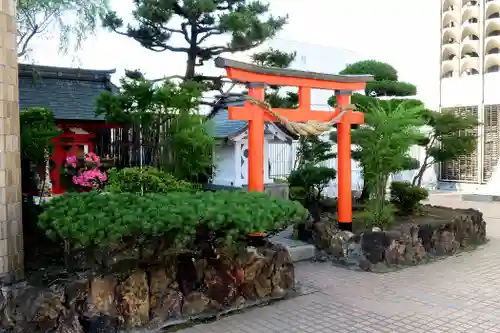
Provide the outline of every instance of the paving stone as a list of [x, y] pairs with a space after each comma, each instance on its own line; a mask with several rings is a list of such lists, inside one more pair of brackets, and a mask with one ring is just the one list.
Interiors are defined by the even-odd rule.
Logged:
[[488, 233], [492, 239], [488, 244], [475, 251], [433, 263], [384, 274], [374, 274], [352, 271], [326, 263], [302, 262], [296, 264], [296, 277], [302, 284], [309, 287], [308, 292], [296, 298], [276, 303], [266, 307], [254, 309], [207, 324], [203, 324], [179, 331], [183, 333], [333, 333], [341, 332], [418, 333], [449, 333], [453, 332], [490, 333], [500, 332], [500, 202], [462, 202], [460, 196], [445, 195], [432, 198], [433, 204], [464, 208], [475, 207], [482, 210], [488, 223]]

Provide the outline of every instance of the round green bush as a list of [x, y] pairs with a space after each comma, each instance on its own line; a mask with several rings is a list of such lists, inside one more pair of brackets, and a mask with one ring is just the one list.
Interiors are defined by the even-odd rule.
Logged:
[[131, 193], [110, 193], [106, 194], [88, 193], [67, 194], [54, 198], [44, 206], [44, 212], [40, 215], [39, 224], [46, 232], [49, 237], [68, 241], [74, 247], [82, 248], [114, 246], [131, 239], [144, 240], [161, 237], [171, 240], [170, 246], [189, 248], [196, 245], [200, 232], [213, 234], [230, 241], [252, 233], [275, 231], [306, 218], [308, 213], [299, 203], [270, 196], [264, 193], [235, 191], [221, 191], [219, 192], [174, 192], [163, 194], [147, 194], [143, 196]]
[[142, 168], [137, 167], [125, 168], [119, 170], [114, 168], [108, 171], [108, 184], [105, 191], [119, 193], [161, 193], [185, 191], [192, 191], [196, 189], [196, 185], [176, 178], [172, 175], [152, 167], [147, 166]]
[[420, 202], [428, 198], [429, 194], [427, 189], [412, 185], [411, 183], [404, 181], [395, 181], [391, 182], [390, 189], [390, 200], [393, 205], [397, 208], [398, 212], [402, 215], [410, 215], [416, 213], [420, 206]]

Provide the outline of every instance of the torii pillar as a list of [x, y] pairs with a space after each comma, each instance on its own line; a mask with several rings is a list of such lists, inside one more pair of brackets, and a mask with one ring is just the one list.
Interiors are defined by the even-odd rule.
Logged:
[[[291, 121], [298, 122], [316, 121], [327, 122], [335, 118], [342, 112], [342, 108], [350, 106], [350, 98], [353, 91], [365, 90], [366, 82], [373, 80], [371, 75], [358, 75], [354, 76], [326, 74], [287, 69], [258, 66], [218, 57], [215, 61], [216, 66], [225, 69], [228, 77], [234, 81], [246, 83], [249, 89], [248, 96], [257, 100], [264, 100], [264, 89], [266, 85], [287, 86], [294, 86], [299, 88], [299, 105], [297, 110], [276, 108], [272, 110]], [[337, 124], [338, 146], [337, 158], [338, 164], [337, 170], [338, 188], [338, 220], [340, 229], [352, 231], [351, 147], [351, 137], [350, 130], [352, 124], [361, 124], [365, 121], [363, 113], [347, 110]], [[246, 100], [244, 107], [229, 107], [229, 120], [248, 120], [249, 161], [248, 188], [252, 191], [264, 191], [264, 121], [278, 121], [275, 117], [261, 107]], [[327, 111], [311, 111], [311, 89], [327, 89], [336, 91], [338, 108], [333, 112]]]
[[12, 281], [22, 278], [24, 273], [24, 261], [21, 207], [22, 198], [21, 189], [20, 144], [20, 131], [18, 77], [18, 69], [16, 37], [16, 0], [2, 0], [0, 4], [0, 280], [5, 281]]

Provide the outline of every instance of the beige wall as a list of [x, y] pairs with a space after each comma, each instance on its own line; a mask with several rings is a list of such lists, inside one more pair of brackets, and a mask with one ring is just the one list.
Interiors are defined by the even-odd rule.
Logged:
[[21, 212], [21, 182], [19, 138], [20, 130], [19, 117], [16, 37], [15, 6], [15, 0], [0, 0], [0, 277], [12, 279], [23, 277], [23, 263], [24, 259]]

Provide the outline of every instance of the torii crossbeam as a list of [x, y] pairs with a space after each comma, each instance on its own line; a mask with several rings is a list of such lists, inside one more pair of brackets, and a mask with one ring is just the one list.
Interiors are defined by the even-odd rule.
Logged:
[[[341, 108], [350, 105], [350, 98], [353, 91], [364, 90], [367, 82], [374, 79], [369, 75], [336, 75], [260, 66], [218, 57], [215, 61], [216, 66], [225, 69], [229, 78], [235, 81], [246, 83], [249, 89], [248, 93], [249, 97], [258, 100], [264, 100], [264, 89], [266, 85], [289, 86], [299, 87], [299, 104], [298, 109], [285, 109], [277, 108], [272, 110], [291, 121], [298, 122], [306, 122], [312, 120], [327, 122], [333, 119], [340, 114]], [[365, 121], [363, 113], [348, 110], [344, 113], [337, 126], [338, 141], [337, 166], [338, 192], [338, 213], [339, 229], [352, 231], [351, 151], [351, 124], [361, 124]], [[248, 173], [248, 187], [250, 191], [264, 191], [264, 121], [277, 121], [277, 119], [259, 105], [246, 101], [243, 107], [229, 107], [229, 120], [244, 120], [248, 121], [249, 168]], [[311, 89], [322, 89], [335, 90], [338, 107], [333, 111], [311, 111]]]

